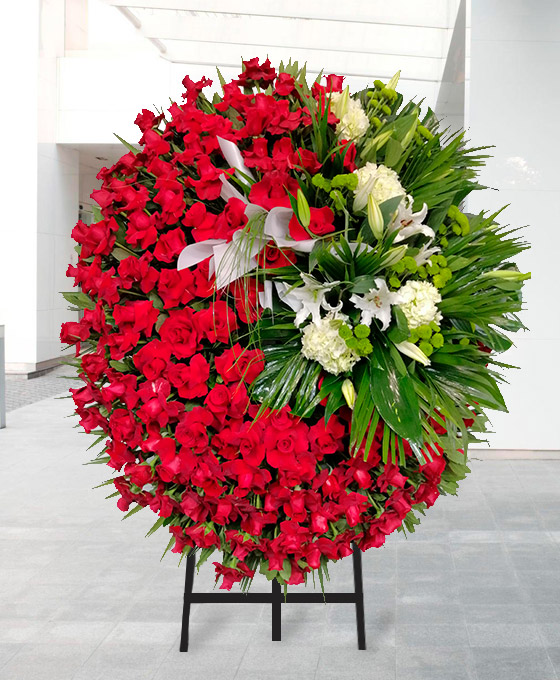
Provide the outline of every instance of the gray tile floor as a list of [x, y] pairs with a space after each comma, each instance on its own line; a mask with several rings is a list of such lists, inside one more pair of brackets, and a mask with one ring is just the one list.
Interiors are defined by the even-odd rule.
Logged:
[[72, 367], [61, 365], [39, 376], [29, 379], [23, 376], [11, 375], [6, 376], [6, 410], [9, 412], [23, 406], [28, 405], [52, 396], [57, 395], [71, 387], [80, 386], [74, 381], [65, 377], [75, 375], [75, 371]]
[[[353, 608], [349, 605], [287, 605], [283, 607], [283, 642], [270, 642], [270, 609], [264, 605], [195, 605], [192, 611], [191, 652], [178, 653], [184, 570], [177, 568], [174, 555], [159, 562], [166, 538], [161, 534], [143, 538], [154, 517], [147, 509], [124, 522], [103, 489], [90, 490], [106, 478], [105, 468], [83, 465], [90, 439], [72, 427], [71, 402], [51, 398], [10, 412], [9, 427], [0, 432], [2, 495], [0, 505], [0, 679], [5, 680], [262, 680], [266, 679], [431, 680], [560, 680], [560, 460], [473, 460], [473, 474], [463, 484], [460, 497], [440, 499], [414, 537], [392, 536], [385, 547], [364, 554], [368, 650], [357, 651]], [[351, 589], [351, 560], [345, 560], [332, 569], [332, 590]], [[206, 566], [194, 580], [198, 590], [212, 587], [212, 566]], [[257, 581], [254, 589], [267, 589], [267, 582]]]

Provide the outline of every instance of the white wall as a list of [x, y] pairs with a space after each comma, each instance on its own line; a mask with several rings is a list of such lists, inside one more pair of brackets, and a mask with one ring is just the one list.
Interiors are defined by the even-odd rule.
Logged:
[[560, 98], [557, 75], [560, 64], [560, 4], [555, 0], [472, 0], [471, 17], [471, 56], [470, 91], [467, 104], [467, 123], [471, 140], [475, 145], [494, 144], [493, 156], [481, 176], [481, 182], [499, 191], [483, 191], [469, 199], [470, 211], [491, 210], [512, 203], [499, 219], [514, 226], [530, 225], [524, 234], [533, 247], [518, 258], [520, 268], [533, 274], [526, 287], [526, 310], [521, 317], [531, 331], [515, 336], [516, 348], [506, 353], [504, 361], [520, 366], [521, 371], [508, 371], [509, 384], [502, 390], [510, 409], [510, 414], [497, 414], [492, 418], [496, 433], [489, 438], [492, 448], [537, 449], [560, 449], [560, 433], [557, 398], [560, 381], [560, 313], [558, 276], [560, 257], [560, 229], [558, 225], [557, 208], [560, 203], [560, 174], [557, 167], [560, 154], [560, 137], [558, 133]]
[[[9, 101], [0, 106], [0, 126], [4, 132], [0, 168], [0, 185], [2, 189], [2, 217], [0, 223], [0, 325], [6, 325], [6, 361], [19, 362], [36, 361], [36, 314], [37, 280], [35, 259], [37, 238], [36, 229], [37, 184], [38, 66], [39, 2], [26, 3], [12, 3], [9, 21], [0, 21], [0, 62], [6, 66], [2, 69], [2, 85], [4, 92], [10, 92]], [[17, 59], [17, 69], [7, 67]]]
[[61, 324], [74, 317], [68, 310], [68, 304], [60, 293], [72, 289], [72, 283], [65, 275], [68, 264], [76, 259], [70, 234], [78, 218], [79, 194], [79, 151], [62, 147], [53, 143], [40, 143], [39, 148], [39, 162], [38, 166], [39, 188], [37, 206], [37, 344], [36, 364], [60, 357], [62, 347], [59, 338]]
[[70, 232], [78, 217], [78, 152], [56, 146], [57, 112], [57, 60], [64, 52], [64, 0], [43, 0], [25, 3], [15, 3], [10, 8], [10, 20], [3, 22], [0, 31], [0, 46], [2, 62], [7, 65], [17, 60], [17, 68], [3, 69], [4, 83], [17, 107], [17, 119], [12, 105], [0, 107], [2, 127], [5, 131], [1, 182], [4, 197], [0, 233], [0, 324], [6, 324], [6, 363], [9, 372], [32, 372], [45, 362], [61, 356], [59, 337], [60, 323], [73, 318], [59, 292], [68, 288], [64, 273], [72, 253]]
[[313, 0], [303, 4], [294, 0], [280, 2], [244, 0], [232, 8], [227, 0], [192, 1], [188, 11], [155, 11], [141, 7], [151, 4], [142, 0], [108, 0], [118, 5], [129, 5], [141, 23], [141, 32], [162, 42], [167, 50], [166, 59], [116, 9], [98, 0], [89, 2], [89, 50], [68, 52], [59, 62], [59, 109], [57, 141], [65, 144], [113, 143], [115, 132], [129, 141], [136, 141], [140, 134], [133, 121], [143, 107], [168, 107], [170, 97], [177, 100], [183, 92], [181, 81], [186, 74], [197, 80], [204, 75], [218, 82], [214, 64], [218, 65], [226, 80], [236, 77], [241, 69], [241, 57], [269, 56], [273, 64], [290, 57], [308, 63], [309, 78], [313, 79], [321, 68], [347, 76], [347, 82], [353, 90], [361, 89], [378, 77], [387, 80], [400, 68], [402, 73], [399, 89], [405, 98], [423, 99], [434, 109], [459, 2], [455, 0], [428, 0], [420, 4], [413, 0], [396, 0], [390, 4], [378, 0], [368, 3], [352, 0], [343, 5], [336, 0]]

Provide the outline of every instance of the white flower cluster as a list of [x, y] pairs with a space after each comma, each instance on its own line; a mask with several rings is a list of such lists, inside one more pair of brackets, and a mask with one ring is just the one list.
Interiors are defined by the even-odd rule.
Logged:
[[364, 136], [369, 128], [369, 120], [360, 102], [349, 96], [348, 92], [333, 92], [331, 95], [331, 109], [334, 114], [339, 120], [336, 131], [339, 138], [348, 140], [355, 141]]
[[404, 197], [406, 193], [399, 180], [397, 173], [393, 170], [381, 164], [379, 165], [368, 161], [363, 167], [355, 170], [358, 179], [358, 183], [354, 193], [354, 202], [353, 207], [355, 211], [361, 210], [367, 205], [368, 197], [371, 194], [377, 203], [381, 203], [395, 196], [401, 195]]
[[371, 325], [373, 318], [377, 318], [382, 324], [382, 330], [386, 330], [390, 323], [391, 319], [391, 306], [399, 303], [400, 299], [399, 294], [389, 290], [385, 280], [377, 277], [374, 281], [376, 288], [372, 288], [362, 297], [355, 295], [350, 296], [350, 300], [356, 308], [361, 310], [361, 323], [369, 327]]
[[438, 310], [437, 305], [442, 299], [438, 289], [432, 284], [426, 281], [409, 281], [399, 290], [399, 305], [406, 317], [410, 330], [423, 325], [429, 324], [433, 321], [439, 323], [442, 318], [441, 312]]
[[329, 373], [336, 375], [350, 370], [360, 357], [347, 346], [345, 341], [339, 334], [339, 330], [343, 322], [342, 318], [334, 318], [333, 314], [329, 314], [324, 318], [310, 323], [305, 328], [302, 335], [302, 353], [307, 358], [318, 362]]

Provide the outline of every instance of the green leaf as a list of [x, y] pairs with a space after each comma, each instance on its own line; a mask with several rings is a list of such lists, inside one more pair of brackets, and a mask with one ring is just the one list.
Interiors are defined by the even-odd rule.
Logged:
[[392, 312], [394, 321], [394, 325], [392, 325], [388, 332], [388, 337], [393, 343], [397, 344], [408, 339], [410, 335], [408, 324], [405, 314], [397, 304], [392, 307]]
[[82, 292], [76, 292], [72, 291], [70, 292], [62, 292], [62, 296], [71, 304], [75, 305], [81, 309], [88, 309], [92, 310], [95, 309], [95, 302], [86, 294]]
[[125, 140], [115, 133], [113, 133], [116, 138], [130, 151], [135, 155], [139, 153], [139, 149], [127, 142]]
[[292, 409], [292, 413], [297, 416], [304, 417], [309, 417], [322, 399], [318, 393], [317, 384], [322, 370], [320, 365], [315, 362], [308, 362], [296, 392], [294, 405]]
[[140, 510], [144, 509], [145, 506], [139, 505], [137, 505], [132, 509], [121, 519], [124, 520], [139, 512]]
[[130, 371], [130, 369], [128, 365], [124, 362], [116, 360], [109, 360], [109, 365], [114, 369], [119, 372], [126, 372]]
[[418, 109], [415, 109], [413, 113], [398, 116], [393, 123], [395, 131], [394, 136], [394, 140], [389, 140], [388, 145], [390, 141], [398, 140], [398, 142], [406, 141], [411, 137], [411, 133], [416, 129], [418, 121]]
[[380, 343], [375, 343], [373, 354], [379, 366], [370, 365], [370, 390], [373, 401], [382, 418], [393, 431], [404, 439], [418, 443], [422, 443], [422, 432], [419, 403], [414, 387], [414, 383], [408, 374], [402, 375], [397, 369], [388, 349]]
[[279, 576], [285, 581], [287, 581], [291, 578], [292, 568], [290, 560], [286, 559], [285, 559], [283, 563], [283, 567], [282, 571], [279, 572]]
[[352, 452], [357, 451], [366, 436], [373, 417], [375, 406], [371, 396], [370, 379], [368, 365], [364, 362], [360, 362], [354, 370], [353, 381], [357, 389], [356, 398], [352, 414], [350, 446]]
[[403, 198], [402, 196], [395, 196], [379, 204], [379, 207], [383, 216], [385, 229], [389, 225], [393, 218], [394, 214]]
[[387, 167], [392, 168], [397, 164], [400, 158], [404, 151], [404, 149], [400, 142], [393, 138], [390, 138], [386, 144], [385, 157], [385, 161], [384, 163]]
[[161, 562], [167, 553], [173, 546], [175, 542], [175, 537], [171, 537], [160, 559]]
[[201, 567], [211, 556], [215, 552], [216, 548], [214, 546], [209, 548], [205, 548], [200, 551], [200, 557], [196, 565], [197, 571], [199, 571]]
[[131, 254], [123, 249], [117, 246], [111, 251], [111, 255], [117, 259], [117, 260], [121, 261], [131, 256]]
[[154, 533], [163, 525], [166, 519], [165, 517], [159, 517], [156, 522], [155, 522], [147, 533], [145, 537], [148, 537]]

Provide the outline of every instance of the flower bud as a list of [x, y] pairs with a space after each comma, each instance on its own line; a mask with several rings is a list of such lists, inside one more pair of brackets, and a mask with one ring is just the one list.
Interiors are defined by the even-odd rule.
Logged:
[[310, 224], [311, 218], [310, 212], [310, 208], [306, 198], [301, 189], [298, 189], [297, 196], [297, 200], [298, 218], [300, 222], [304, 228], [308, 228]]
[[379, 264], [380, 268], [383, 267], [389, 267], [395, 264], [404, 257], [407, 250], [407, 245], [402, 245], [390, 249], [386, 254]]
[[342, 119], [348, 110], [350, 94], [349, 86], [347, 86], [340, 97], [333, 97], [331, 103], [331, 109], [337, 118]]
[[395, 130], [391, 127], [387, 129], [380, 132], [377, 136], [370, 140], [376, 150], [381, 149], [387, 142], [392, 135]]
[[391, 79], [387, 84], [387, 89], [391, 89], [395, 90], [398, 83], [400, 77], [401, 71], [399, 70]]
[[379, 240], [383, 237], [384, 223], [383, 216], [377, 202], [371, 193], [370, 195], [369, 193], [367, 201], [367, 208], [368, 222], [374, 237]]
[[511, 270], [495, 270], [489, 272], [483, 273], [480, 278], [495, 279], [501, 279], [501, 280], [518, 282], [532, 278], [531, 277], [531, 272], [523, 274], [522, 272]]
[[353, 384], [351, 380], [345, 379], [342, 385], [342, 393], [349, 408], [353, 410], [356, 398], [356, 392]]
[[417, 346], [412, 343], [407, 341], [404, 341], [394, 345], [400, 352], [424, 365], [428, 365], [431, 363], [429, 359], [423, 351]]

